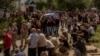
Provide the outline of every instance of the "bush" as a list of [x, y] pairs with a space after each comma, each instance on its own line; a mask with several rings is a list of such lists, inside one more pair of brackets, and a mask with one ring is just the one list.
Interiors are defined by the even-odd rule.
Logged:
[[92, 36], [91, 40], [94, 41], [93, 45], [99, 48], [100, 48], [100, 24], [97, 28], [96, 32], [95, 32], [94, 36]]
[[100, 0], [94, 0], [94, 6], [98, 8], [99, 10], [100, 8]]
[[6, 18], [0, 18], [0, 23], [1, 23], [7, 20]]
[[92, 36], [91, 40], [100, 41], [100, 24], [97, 28], [95, 33], [94, 36]]
[[3, 29], [8, 28], [9, 22], [8, 21], [4, 21], [0, 23], [0, 35], [1, 37], [1, 33]]

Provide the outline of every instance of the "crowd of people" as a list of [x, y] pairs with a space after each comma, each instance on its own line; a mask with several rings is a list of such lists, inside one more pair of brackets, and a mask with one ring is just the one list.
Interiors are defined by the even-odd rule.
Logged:
[[[69, 54], [69, 50], [74, 50], [74, 56], [86, 56], [86, 44], [90, 44], [90, 39], [95, 33], [95, 29], [96, 31], [97, 26], [100, 22], [100, 13], [91, 11], [81, 10], [77, 10], [75, 11], [53, 11], [45, 12], [37, 11], [33, 13], [34, 12], [29, 13], [25, 13], [19, 14], [20, 17], [20, 15], [24, 17], [24, 21], [23, 19], [20, 23], [20, 27], [19, 28], [16, 22], [12, 23], [11, 24], [8, 29], [4, 29], [2, 32], [3, 37], [4, 41], [4, 49], [3, 47], [4, 52], [4, 56], [11, 56], [10, 52], [11, 46], [13, 47], [11, 51], [12, 51], [14, 55], [11, 55], [13, 56], [25, 56], [25, 53], [23, 52], [27, 47], [28, 45], [28, 52], [27, 50], [28, 56], [68, 56]], [[19, 47], [16, 43], [19, 35], [21, 45]], [[48, 13], [54, 13], [54, 15], [52, 16], [46, 16], [44, 15]], [[11, 22], [15, 20], [16, 18], [15, 19], [11, 19]], [[61, 34], [59, 34], [59, 32], [60, 30]], [[18, 16], [17, 13], [16, 16]], [[67, 31], [65, 29], [66, 27]]]

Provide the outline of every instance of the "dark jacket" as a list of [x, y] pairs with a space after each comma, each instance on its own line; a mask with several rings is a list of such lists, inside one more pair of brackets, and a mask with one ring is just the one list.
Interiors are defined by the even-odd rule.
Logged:
[[85, 44], [82, 40], [78, 40], [75, 45], [75, 46], [81, 53], [86, 54], [86, 49]]

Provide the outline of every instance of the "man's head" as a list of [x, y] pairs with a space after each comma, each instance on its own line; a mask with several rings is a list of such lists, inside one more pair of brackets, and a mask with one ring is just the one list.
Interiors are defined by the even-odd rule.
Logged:
[[36, 28], [32, 28], [31, 31], [32, 32], [36, 32]]
[[36, 30], [38, 31], [36, 32], [41, 33], [41, 30], [39, 29]]

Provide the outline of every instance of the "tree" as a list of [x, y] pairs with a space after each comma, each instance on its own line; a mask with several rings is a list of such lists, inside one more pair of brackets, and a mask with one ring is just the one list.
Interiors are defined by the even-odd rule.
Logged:
[[69, 10], [77, 8], [81, 9], [88, 8], [91, 4], [93, 0], [53, 0], [53, 6], [57, 9], [64, 10], [69, 9]]
[[14, 7], [12, 3], [14, 0], [5, 0], [7, 1], [3, 0], [0, 0], [0, 9], [5, 9], [7, 11], [8, 10], [12, 11], [10, 10], [14, 8]]
[[46, 3], [44, 1], [40, 0], [41, 1], [37, 1], [36, 4], [37, 5], [37, 9], [41, 10], [45, 7], [46, 9]]
[[98, 8], [99, 10], [100, 8], [100, 0], [94, 0], [94, 6]]
[[[43, 4], [45, 5], [41, 8], [46, 7], [48, 9], [53, 9], [60, 10], [64, 10], [69, 9], [69, 10], [77, 8], [81, 9], [88, 8], [91, 4], [93, 0], [42, 0], [38, 1], [39, 4]], [[40, 6], [42, 5], [37, 5]], [[47, 2], [44, 2], [45, 1]]]

